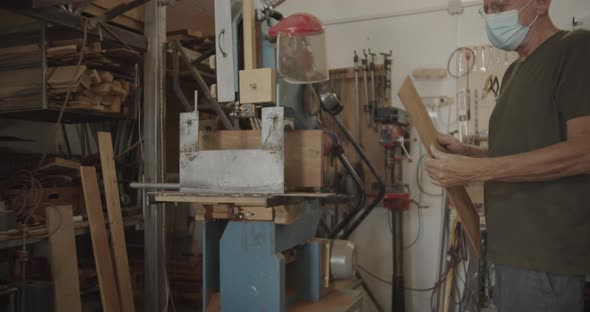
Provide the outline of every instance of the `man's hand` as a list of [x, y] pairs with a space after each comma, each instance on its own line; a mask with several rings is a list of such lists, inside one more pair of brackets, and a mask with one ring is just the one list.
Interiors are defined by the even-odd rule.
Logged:
[[433, 184], [443, 187], [449, 187], [463, 185], [472, 182], [477, 182], [484, 181], [482, 173], [484, 167], [482, 163], [486, 160], [444, 153], [431, 146], [431, 153], [433, 157], [425, 160], [426, 169], [432, 180]]
[[453, 154], [461, 155], [465, 155], [467, 148], [468, 147], [453, 136], [448, 134], [439, 134], [437, 138], [439, 143], [440, 144], [449, 152]]

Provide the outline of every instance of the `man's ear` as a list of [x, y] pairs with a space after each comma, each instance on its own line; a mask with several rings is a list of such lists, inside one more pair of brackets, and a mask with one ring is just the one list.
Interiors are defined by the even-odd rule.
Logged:
[[540, 16], [547, 15], [549, 14], [549, 8], [551, 4], [551, 0], [535, 0], [536, 4], [536, 14]]

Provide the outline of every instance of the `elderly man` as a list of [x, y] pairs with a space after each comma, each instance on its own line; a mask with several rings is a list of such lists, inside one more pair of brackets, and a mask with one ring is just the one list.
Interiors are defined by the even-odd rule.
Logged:
[[497, 48], [518, 52], [520, 58], [509, 67], [504, 77], [502, 88], [489, 124], [489, 149], [462, 144], [450, 136], [442, 135], [438, 139], [447, 151], [431, 150], [433, 157], [426, 162], [427, 171], [436, 185], [445, 186], [462, 185], [471, 182], [485, 182], [485, 199], [488, 234], [488, 255], [496, 265], [496, 300], [500, 312], [526, 312], [530, 311], [577, 312], [583, 310], [583, 295], [584, 275], [590, 272], [590, 32], [581, 30], [570, 32], [557, 30], [548, 14], [551, 0], [485, 0], [483, 10], [489, 39]]

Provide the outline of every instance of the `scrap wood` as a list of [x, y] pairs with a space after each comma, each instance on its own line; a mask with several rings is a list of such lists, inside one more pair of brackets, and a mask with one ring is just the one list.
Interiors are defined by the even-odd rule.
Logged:
[[50, 87], [69, 87], [76, 86], [79, 82], [82, 75], [87, 69], [85, 65], [75, 65], [71, 66], [67, 66], [53, 67], [48, 68], [48, 83]]

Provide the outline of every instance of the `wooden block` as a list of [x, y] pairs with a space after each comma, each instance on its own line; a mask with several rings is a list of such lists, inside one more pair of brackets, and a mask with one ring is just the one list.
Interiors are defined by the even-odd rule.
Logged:
[[[323, 147], [324, 134], [322, 130], [297, 130], [285, 132], [285, 180], [287, 188], [306, 187], [323, 187], [323, 170], [324, 166]], [[262, 148], [261, 132], [258, 130], [234, 131], [230, 131], [200, 132], [199, 145], [199, 150], [224, 150], [247, 149], [258, 149]]]
[[111, 134], [107, 132], [98, 132], [98, 140], [106, 201], [111, 234], [111, 246], [113, 251], [115, 263], [115, 268], [121, 301], [121, 310], [131, 312], [135, 311], [128, 259], [120, 200], [119, 188], [112, 144]]
[[80, 208], [80, 186], [72, 186], [70, 187], [66, 187], [44, 188], [43, 189], [42, 199], [43, 203], [50, 204], [54, 206], [70, 206], [73, 212], [77, 212]]
[[87, 89], [91, 87], [92, 81], [91, 77], [86, 74], [87, 73], [82, 73], [80, 77], [80, 85]]
[[53, 206], [47, 208], [45, 213], [47, 222], [47, 231], [54, 234], [49, 236], [50, 258], [50, 262], [53, 282], [54, 298], [54, 311], [63, 311], [80, 312], [82, 308], [78, 272], [78, 268], [72, 206]]
[[292, 204], [294, 205], [290, 205], [273, 207], [274, 211], [274, 222], [277, 224], [292, 224], [297, 218], [299, 214], [300, 208], [301, 210], [301, 205], [297, 204]]
[[114, 79], [112, 74], [110, 72], [106, 71], [102, 71], [98, 73], [103, 83], [113, 82]]
[[213, 205], [211, 211], [212, 209], [211, 217], [214, 219], [228, 219], [232, 217], [233, 213], [233, 205], [231, 204], [216, 204], [218, 205]]
[[276, 73], [274, 69], [268, 68], [260, 68], [262, 69], [244, 70], [240, 71], [239, 75], [240, 77], [240, 100], [242, 104], [267, 103], [276, 103]]
[[[439, 144], [437, 139], [438, 133], [411, 79], [407, 77], [402, 86], [398, 94], [402, 102], [409, 114], [413, 124], [417, 131], [427, 151], [430, 151], [430, 145], [444, 152], [444, 148]], [[480, 231], [479, 216], [464, 186], [455, 187], [447, 188], [450, 197], [458, 213], [460, 219], [464, 226], [468, 238], [479, 257], [480, 251]]]
[[64, 159], [59, 157], [54, 157], [56, 158], [51, 158], [45, 162], [44, 163], [39, 169], [39, 171], [57, 167], [62, 168], [66, 168], [75, 170], [79, 170], [80, 166], [80, 163], [76, 161]]
[[273, 221], [274, 217], [273, 208], [261, 207], [243, 206], [238, 207], [234, 207], [233, 210], [234, 215], [242, 214], [243, 220], [256, 221]]
[[96, 172], [95, 167], [87, 167], [81, 166], [80, 171], [82, 184], [88, 217], [94, 256], [96, 265], [102, 303], [104, 312], [116, 312], [120, 311], [120, 301], [115, 276], [105, 223]]
[[56, 87], [73, 86], [77, 85], [80, 79], [80, 77], [86, 70], [86, 65], [80, 65], [78, 66], [70, 66], [50, 67], [48, 70], [48, 83], [51, 87], [55, 86]]
[[93, 69], [89, 70], [85, 73], [91, 78], [91, 81], [93, 85], [102, 83], [102, 81], [100, 76], [97, 70]]
[[78, 45], [72, 44], [70, 45], [61, 46], [49, 47], [47, 49], [47, 57], [50, 58], [58, 58], [64, 56], [66, 56], [78, 53]]

